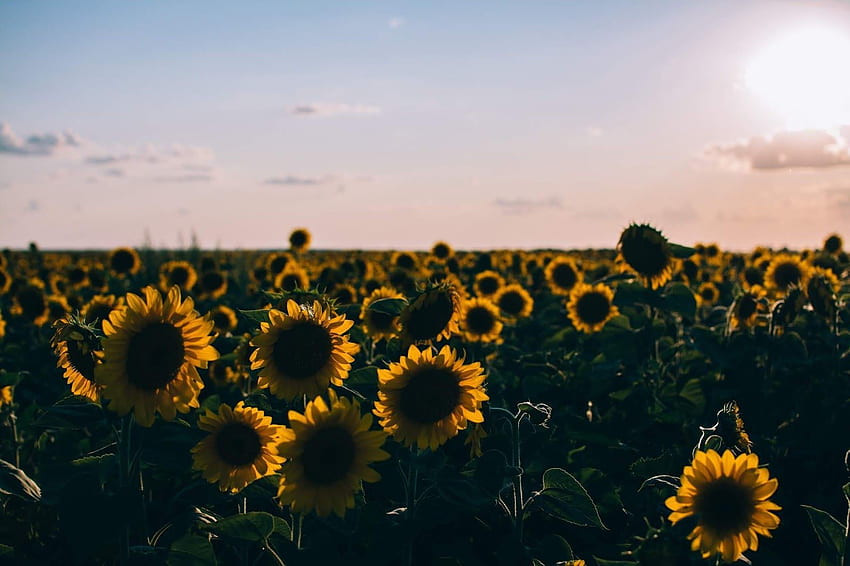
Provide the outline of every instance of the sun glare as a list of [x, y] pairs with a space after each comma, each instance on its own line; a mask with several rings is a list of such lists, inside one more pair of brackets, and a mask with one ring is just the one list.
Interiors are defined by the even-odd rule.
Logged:
[[746, 86], [785, 120], [785, 127], [789, 129], [820, 128], [830, 128], [850, 123], [850, 67], [850, 33], [824, 27], [808, 27], [784, 35], [765, 47], [751, 60], [746, 72]]

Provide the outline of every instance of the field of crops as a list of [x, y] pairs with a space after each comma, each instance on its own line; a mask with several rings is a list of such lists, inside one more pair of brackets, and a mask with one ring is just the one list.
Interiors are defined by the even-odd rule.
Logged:
[[0, 562], [13, 564], [502, 565], [666, 566], [731, 563], [850, 566], [847, 522], [850, 493], [850, 263], [838, 235], [830, 235], [818, 250], [726, 252], [713, 244], [675, 245], [650, 225], [633, 224], [612, 237], [612, 250], [463, 252], [441, 241], [428, 252], [321, 251], [311, 249], [308, 230], [294, 230], [285, 249], [262, 251], [163, 251], [127, 248], [98, 252], [3, 251], [0, 262]]

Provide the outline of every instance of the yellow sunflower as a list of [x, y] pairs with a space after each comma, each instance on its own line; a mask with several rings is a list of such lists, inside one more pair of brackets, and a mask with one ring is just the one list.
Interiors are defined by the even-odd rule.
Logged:
[[216, 269], [212, 269], [203, 272], [198, 280], [198, 285], [200, 289], [201, 298], [214, 300], [222, 296], [227, 293], [228, 285], [228, 278], [227, 274]]
[[582, 282], [582, 274], [575, 262], [572, 258], [561, 256], [551, 260], [546, 267], [545, 272], [546, 280], [552, 293], [559, 295], [568, 295], [575, 285]]
[[204, 478], [211, 483], [216, 483], [222, 492], [237, 493], [257, 479], [276, 473], [285, 459], [278, 455], [278, 446], [284, 427], [272, 424], [272, 418], [258, 409], [245, 406], [241, 401], [233, 408], [221, 403], [217, 413], [209, 409], [199, 417], [198, 428], [211, 433], [191, 449], [193, 456], [193, 469], [201, 471]]
[[618, 260], [623, 271], [635, 271], [645, 285], [653, 289], [660, 288], [671, 278], [675, 261], [667, 240], [658, 230], [647, 224], [631, 224], [622, 233], [618, 243]]
[[165, 262], [160, 268], [160, 286], [164, 291], [174, 285], [178, 285], [184, 292], [191, 290], [197, 282], [197, 273], [193, 266], [186, 261], [178, 260]]
[[10, 289], [12, 282], [12, 278], [6, 270], [0, 267], [0, 295], [4, 294]]
[[374, 302], [381, 299], [404, 299], [403, 295], [388, 287], [380, 287], [372, 292], [368, 297], [364, 299], [360, 315], [361, 325], [365, 333], [372, 338], [375, 343], [383, 339], [388, 340], [400, 333], [401, 329], [399, 322], [399, 317], [376, 311], [370, 310], [369, 306]]
[[90, 325], [93, 324], [102, 329], [102, 321], [107, 320], [113, 309], [122, 307], [124, 303], [123, 297], [117, 297], [114, 295], [104, 295], [101, 294], [93, 296], [91, 300], [82, 307], [81, 314], [85, 323]]
[[744, 328], [749, 328], [755, 325], [757, 320], [761, 305], [761, 301], [766, 295], [765, 289], [758, 285], [753, 285], [746, 291], [736, 298], [729, 310], [730, 321], [730, 325], [733, 330], [738, 330]]
[[465, 338], [472, 342], [502, 342], [500, 334], [503, 328], [498, 308], [489, 300], [481, 297], [476, 297], [463, 302], [460, 327]]
[[128, 247], [120, 247], [112, 250], [109, 254], [107, 262], [111, 271], [115, 274], [119, 276], [133, 275], [139, 271], [141, 267], [141, 260], [136, 250]]
[[224, 305], [217, 305], [209, 311], [208, 316], [213, 322], [215, 330], [221, 334], [226, 335], [235, 330], [238, 323], [237, 317], [235, 311], [229, 307]]
[[274, 279], [274, 287], [285, 291], [304, 290], [308, 289], [310, 285], [309, 277], [305, 269], [301, 267], [294, 262], [290, 262], [286, 266]]
[[281, 505], [288, 505], [294, 513], [314, 511], [321, 517], [327, 516], [332, 512], [343, 518], [346, 510], [354, 507], [354, 496], [361, 488], [361, 482], [375, 483], [382, 477], [368, 465], [390, 458], [389, 454], [381, 449], [387, 437], [386, 432], [370, 430], [373, 415], [361, 413], [359, 402], [337, 397], [333, 390], [328, 390], [329, 403], [319, 396], [307, 403], [303, 414], [292, 410], [288, 413], [289, 427], [284, 429], [278, 451], [286, 460], [281, 473], [278, 495]]
[[394, 268], [410, 272], [414, 272], [418, 270], [419, 266], [419, 261], [417, 256], [413, 252], [405, 251], [398, 251], [393, 253], [390, 262], [391, 267]]
[[471, 423], [481, 423], [484, 419], [481, 409], [482, 403], [489, 399], [483, 387], [485, 376], [479, 362], [465, 364], [463, 358], [459, 358], [454, 350], [445, 345], [436, 355], [430, 346], [421, 351], [415, 346], [410, 346], [406, 355], [386, 369], [378, 369], [379, 390], [374, 412], [379, 418], [381, 426], [397, 440], [407, 446], [415, 444], [421, 449], [428, 448], [435, 450]]
[[772, 258], [765, 274], [765, 285], [768, 289], [780, 295], [784, 295], [791, 287], [805, 287], [811, 274], [811, 267], [797, 256], [785, 253], [781, 253]]
[[104, 386], [103, 396], [110, 399], [109, 408], [122, 416], [133, 410], [136, 420], [146, 428], [153, 424], [156, 411], [167, 420], [173, 420], [177, 411], [184, 413], [199, 406], [198, 395], [203, 386], [203, 382], [196, 369], [219, 357], [218, 351], [210, 344], [214, 337], [210, 335], [214, 323], [198, 315], [191, 297], [182, 301], [179, 286], [172, 287], [165, 298], [152, 285], [141, 289], [145, 299], [131, 293], [126, 294], [127, 307], [112, 311], [108, 320], [103, 320], [105, 363], [95, 369], [97, 383]]
[[44, 292], [44, 284], [38, 279], [32, 278], [29, 282], [18, 287], [15, 292], [13, 298], [13, 303], [10, 310], [11, 314], [20, 315], [37, 326], [41, 326], [48, 321], [50, 314], [47, 298]]
[[311, 233], [305, 228], [297, 228], [290, 233], [289, 241], [291, 249], [297, 253], [301, 253], [305, 251], [309, 248], [311, 241]]
[[708, 281], [710, 282], [705, 282], [700, 285], [695, 296], [698, 306], [710, 306], [716, 303], [720, 297], [720, 292], [717, 286], [714, 282]]
[[812, 271], [811, 276], [806, 285], [806, 292], [813, 309], [828, 320], [832, 321], [836, 312], [836, 295], [840, 290], [841, 285], [835, 274], [830, 270], [819, 267], [815, 267]]
[[275, 309], [269, 310], [269, 323], [263, 322], [260, 326], [261, 333], [250, 342], [258, 348], [251, 354], [251, 369], [260, 369], [258, 384], [259, 388], [268, 388], [275, 397], [291, 400], [304, 395], [313, 397], [326, 390], [330, 384], [340, 386], [347, 377], [360, 346], [350, 342], [347, 333], [354, 323], [343, 315], [337, 315], [329, 308], [325, 309], [317, 300], [310, 305], [300, 305], [290, 298], [287, 302], [285, 312]]
[[447, 243], [443, 241], [437, 241], [433, 246], [431, 250], [431, 255], [436, 259], [440, 261], [446, 261], [454, 255], [454, 251], [451, 246]]
[[53, 325], [55, 331], [51, 341], [51, 345], [55, 354], [58, 358], [57, 367], [64, 370], [63, 376], [71, 388], [72, 394], [85, 397], [98, 403], [101, 389], [95, 381], [95, 368], [102, 363], [103, 352], [100, 347], [100, 342], [93, 329], [72, 316], [55, 321]]
[[2, 316], [2, 313], [0, 313], [0, 339], [2, 339], [5, 337], [6, 323]]
[[432, 341], [447, 340], [452, 336], [459, 333], [459, 326], [460, 312], [462, 299], [456, 287], [447, 283], [432, 284], [410, 303], [406, 306], [400, 317], [400, 323], [402, 328], [401, 337], [407, 343], [419, 343]]
[[486, 270], [476, 274], [473, 286], [475, 294], [481, 297], [493, 297], [505, 284], [505, 279], [498, 273], [491, 270]]
[[600, 283], [591, 286], [580, 282], [574, 287], [566, 305], [569, 318], [575, 328], [586, 333], [594, 333], [600, 331], [610, 319], [619, 314], [619, 309], [613, 304], [614, 292], [604, 284]]
[[778, 480], [769, 478], [768, 470], [759, 468], [758, 456], [754, 454], [742, 454], [736, 457], [732, 451], [726, 450], [722, 456], [713, 450], [696, 452], [691, 465], [685, 467], [681, 479], [681, 486], [676, 494], [665, 501], [666, 506], [672, 511], [668, 518], [674, 524], [687, 517], [696, 516], [697, 525], [688, 536], [692, 550], [700, 553], [704, 559], [720, 553], [724, 562], [735, 562], [747, 549], [758, 550], [758, 535], [770, 537], [770, 531], [779, 525], [780, 519], [772, 512], [782, 508], [768, 500], [777, 489]]
[[520, 285], [514, 283], [503, 287], [493, 296], [493, 301], [505, 315], [515, 319], [529, 317], [533, 311], [534, 302], [529, 293]]
[[13, 386], [9, 385], [8, 386], [0, 387], [0, 409], [5, 405], [11, 405], [13, 401], [14, 395], [13, 390]]
[[272, 278], [282, 272], [287, 265], [294, 260], [292, 255], [287, 252], [271, 252], [265, 259], [263, 265]]

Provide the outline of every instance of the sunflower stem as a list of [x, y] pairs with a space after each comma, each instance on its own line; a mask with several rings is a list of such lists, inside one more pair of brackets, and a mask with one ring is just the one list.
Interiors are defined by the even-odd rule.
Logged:
[[10, 410], [8, 417], [8, 422], [9, 420], [11, 430], [15, 456], [15, 465], [18, 469], [21, 466], [20, 457], [22, 445], [21, 439], [19, 438], [17, 426], [17, 417], [14, 411]]
[[291, 540], [295, 543], [298, 550], [302, 550], [302, 542], [303, 520], [304, 514], [299, 512], [294, 515], [293, 521], [292, 536]]
[[519, 412], [511, 420], [512, 442], [511, 441], [512, 453], [512, 465], [515, 470], [515, 474], [513, 478], [514, 504], [514, 532], [518, 540], [522, 542], [523, 532], [524, 506], [521, 459], [519, 426], [522, 419], [526, 414]]
[[[130, 458], [132, 413], [121, 420], [120, 436], [118, 444], [119, 456], [119, 487], [123, 496], [129, 487], [130, 468], [131, 462]], [[129, 564], [130, 534], [130, 524], [129, 519], [125, 523], [121, 540], [121, 564]]]
[[[415, 461], [418, 451], [415, 445], [410, 449], [410, 458], [406, 484], [407, 506], [407, 519], [410, 523], [414, 520], [417, 497], [418, 469]], [[414, 543], [415, 535], [411, 535], [406, 560], [406, 564], [409, 566], [413, 565], [414, 547]]]

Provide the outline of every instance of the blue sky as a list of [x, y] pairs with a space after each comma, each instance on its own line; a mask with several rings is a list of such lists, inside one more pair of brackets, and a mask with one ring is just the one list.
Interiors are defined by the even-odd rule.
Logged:
[[[850, 4], [837, 2], [623, 2], [1, 2], [0, 11], [0, 246], [19, 247], [36, 240], [43, 248], [137, 246], [148, 229], [155, 245], [174, 247], [195, 231], [204, 247], [280, 247], [293, 227], [309, 227], [318, 248], [426, 248], [441, 238], [460, 248], [613, 247], [622, 228], [632, 221], [650, 221], [678, 242], [715, 241], [735, 250], [758, 245], [816, 247], [829, 232], [850, 226], [850, 149], [846, 116], [835, 114], [834, 123], [795, 124], [789, 135], [789, 115], [773, 108], [746, 86], [747, 66], [757, 53], [805, 26], [850, 39]], [[850, 101], [846, 83], [820, 79]], [[816, 126], [826, 137], [793, 134]]]

